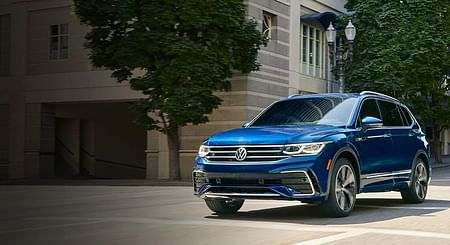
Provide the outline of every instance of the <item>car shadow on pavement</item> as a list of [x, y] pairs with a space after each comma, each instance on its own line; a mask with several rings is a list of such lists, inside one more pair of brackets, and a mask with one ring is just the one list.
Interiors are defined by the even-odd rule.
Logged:
[[402, 217], [413, 216], [421, 216], [423, 215], [432, 216], [436, 213], [450, 209], [450, 201], [444, 200], [439, 200], [427, 199], [423, 204], [406, 204], [400, 199], [382, 199], [362, 198], [357, 200], [355, 208], [348, 217], [338, 218], [329, 218], [322, 215], [318, 206], [306, 204], [253, 210], [247, 211], [241, 211], [232, 215], [212, 215], [204, 217], [210, 219], [228, 219], [237, 220], [260, 221], [283, 222], [314, 225], [320, 225], [361, 224], [394, 219]]

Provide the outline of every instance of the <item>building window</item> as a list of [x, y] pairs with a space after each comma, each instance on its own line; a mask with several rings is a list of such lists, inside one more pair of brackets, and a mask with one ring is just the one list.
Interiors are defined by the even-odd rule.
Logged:
[[276, 15], [263, 11], [263, 16], [262, 31], [264, 36], [268, 39], [276, 39]]
[[68, 58], [68, 24], [60, 24], [56, 25], [50, 25], [49, 32], [49, 59], [52, 60], [64, 59]]
[[301, 61], [301, 73], [307, 75], [315, 77], [322, 79], [325, 79], [325, 46], [324, 31], [315, 27], [303, 24], [301, 26], [301, 38], [300, 36], [301, 44], [300, 53]]

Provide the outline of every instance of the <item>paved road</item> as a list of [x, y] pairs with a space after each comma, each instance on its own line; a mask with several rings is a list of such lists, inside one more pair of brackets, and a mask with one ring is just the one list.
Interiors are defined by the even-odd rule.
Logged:
[[247, 201], [237, 215], [221, 217], [211, 214], [202, 201], [193, 196], [191, 187], [157, 186], [32, 186], [0, 186], [0, 245], [13, 244], [128, 244], [227, 244], [352, 244], [450, 244], [450, 167], [435, 169], [434, 179], [430, 188], [427, 202], [417, 205], [407, 205], [402, 203], [398, 192], [359, 195], [355, 211], [350, 217], [334, 219], [321, 217], [317, 207], [286, 201]]

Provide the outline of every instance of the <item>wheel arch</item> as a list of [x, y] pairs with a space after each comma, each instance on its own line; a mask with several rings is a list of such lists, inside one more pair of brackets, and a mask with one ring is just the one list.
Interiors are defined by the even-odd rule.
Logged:
[[357, 154], [351, 147], [347, 146], [346, 147], [340, 148], [335, 154], [332, 160], [332, 163], [330, 168], [328, 172], [327, 184], [327, 188], [325, 198], [327, 200], [330, 192], [331, 182], [331, 174], [335, 166], [336, 160], [342, 157], [343, 157], [347, 158], [350, 162], [355, 171], [356, 176], [357, 188], [357, 193], [361, 192], [360, 191], [360, 179], [361, 171], [359, 158]]
[[[430, 160], [426, 151], [422, 150], [418, 150], [418, 151], [415, 156], [413, 162], [411, 166], [411, 171], [414, 171], [414, 166], [417, 160], [418, 159], [422, 159], [425, 164], [428, 172], [428, 176], [429, 180], [428, 181], [432, 180], [431, 179], [431, 173], [432, 167], [431, 169], [431, 164]], [[412, 175], [412, 174], [411, 174], [410, 179], [411, 181]]]

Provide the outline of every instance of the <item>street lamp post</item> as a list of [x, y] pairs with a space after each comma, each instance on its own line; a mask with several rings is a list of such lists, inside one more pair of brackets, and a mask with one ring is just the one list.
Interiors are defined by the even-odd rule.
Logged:
[[[330, 54], [330, 66], [331, 70], [334, 70], [334, 63], [337, 67], [337, 72], [339, 84], [339, 91], [341, 94], [344, 90], [345, 75], [344, 72], [344, 54], [343, 39], [339, 37], [339, 41], [336, 40], [336, 30], [331, 21], [330, 24], [326, 31], [326, 36], [329, 48]], [[345, 29], [345, 35], [347, 40], [348, 46], [348, 56], [351, 62], [352, 61], [353, 51], [353, 42], [356, 35], [356, 28], [352, 23], [350, 19]], [[335, 45], [338, 47], [335, 50]]]

